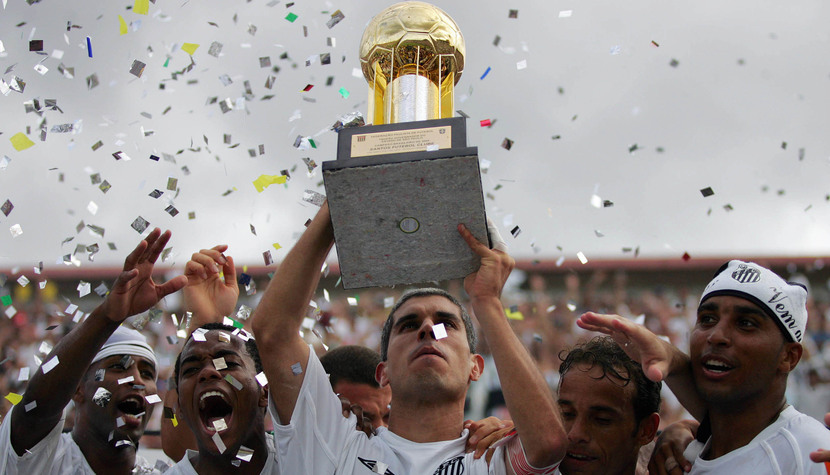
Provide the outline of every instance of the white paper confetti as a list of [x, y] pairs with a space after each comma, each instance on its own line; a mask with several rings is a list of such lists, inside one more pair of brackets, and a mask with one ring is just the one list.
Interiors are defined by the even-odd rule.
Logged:
[[24, 407], [26, 412], [28, 412], [36, 408], [37, 406], [37, 402], [35, 401], [31, 401], [31, 402], [25, 405]]
[[28, 381], [30, 373], [30, 368], [27, 366], [23, 366], [25, 367], [20, 368], [17, 381], [22, 382]]
[[224, 379], [234, 387], [237, 391], [242, 390], [243, 386], [241, 382], [240, 382], [235, 378], [231, 375], [226, 375]]
[[13, 238], [15, 238], [23, 234], [23, 232], [22, 228], [20, 224], [14, 224], [16, 225], [12, 225], [9, 229], [11, 234]]
[[247, 462], [251, 461], [254, 451], [246, 446], [242, 445], [239, 449], [236, 456], [237, 459]]
[[216, 358], [212, 360], [215, 367], [218, 370], [226, 369], [227, 367], [224, 357], [219, 357], [221, 358]]
[[158, 394], [153, 394], [145, 396], [145, 400], [150, 404], [156, 404], [162, 401]]
[[26, 287], [30, 282], [28, 278], [24, 276], [20, 276], [17, 280], [18, 284], [22, 287]]
[[53, 356], [50, 360], [46, 361], [41, 367], [42, 373], [46, 374], [53, 369], [59, 364], [59, 360], [57, 356]]
[[573, 11], [571, 10], [564, 10], [559, 12], [559, 18], [568, 18], [572, 16]]
[[193, 331], [192, 336], [193, 340], [202, 342], [206, 341], [205, 334], [207, 330], [200, 328]]
[[260, 372], [255, 377], [259, 384], [264, 387], [268, 384], [267, 378], [264, 372]]
[[80, 281], [77, 287], [77, 291], [79, 292], [79, 297], [83, 297], [91, 293], [91, 287], [90, 283], [82, 281]]
[[53, 347], [49, 342], [43, 341], [40, 345], [38, 349], [39, 353], [46, 355], [47, 355], [52, 351]]
[[291, 368], [292, 372], [294, 375], [298, 375], [302, 374], [302, 368], [301, 364], [298, 362], [293, 364], [292, 363]]
[[440, 323], [434, 326], [433, 325], [432, 331], [434, 336], [436, 340], [439, 340], [448, 337], [444, 323]]
[[129, 377], [122, 378], [117, 380], [117, 381], [119, 385], [131, 382], [134, 382], [135, 379], [134, 376], [127, 376]]
[[583, 265], [587, 263], [588, 261], [588, 260], [584, 254], [580, 251], [578, 252], [577, 253], [577, 257], [579, 260]]
[[226, 451], [226, 447], [219, 434], [218, 433], [214, 433], [212, 437], [212, 439], [218, 450], [219, 450], [220, 454], [225, 452]]

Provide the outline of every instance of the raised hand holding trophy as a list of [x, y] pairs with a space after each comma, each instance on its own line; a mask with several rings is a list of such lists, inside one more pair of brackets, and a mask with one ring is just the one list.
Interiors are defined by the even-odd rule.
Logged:
[[374, 17], [365, 30], [360, 46], [361, 66], [369, 85], [369, 126], [342, 129], [339, 133], [337, 160], [323, 163], [323, 173], [333, 224], [343, 285], [347, 289], [445, 280], [463, 277], [479, 268], [478, 258], [457, 233], [457, 224], [463, 223], [479, 241], [487, 243], [487, 234], [477, 148], [467, 147], [464, 117], [454, 118], [453, 89], [463, 70], [465, 49], [463, 37], [455, 22], [443, 11], [427, 3], [412, 1], [393, 5]]

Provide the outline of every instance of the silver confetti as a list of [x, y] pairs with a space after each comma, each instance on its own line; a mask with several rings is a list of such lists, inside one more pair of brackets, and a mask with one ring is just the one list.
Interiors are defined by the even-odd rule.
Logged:
[[134, 229], [140, 234], [146, 230], [150, 223], [140, 216], [138, 216], [134, 221], [131, 226]]
[[111, 392], [106, 389], [102, 387], [98, 387], [93, 397], [93, 402], [97, 405], [103, 408], [107, 406], [110, 401], [112, 396]]

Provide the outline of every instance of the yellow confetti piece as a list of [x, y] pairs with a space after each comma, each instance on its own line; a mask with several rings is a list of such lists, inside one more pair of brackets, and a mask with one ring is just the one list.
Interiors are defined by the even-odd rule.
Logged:
[[286, 176], [282, 175], [260, 175], [253, 183], [257, 191], [261, 193], [264, 189], [273, 184], [284, 184], [287, 180]]
[[178, 426], [178, 422], [175, 414], [174, 414], [171, 420], [172, 423], [174, 428]]
[[273, 243], [273, 247], [277, 250], [281, 249], [283, 247], [278, 243]]
[[524, 316], [523, 315], [520, 311], [516, 311], [514, 312], [509, 308], [505, 308], [505, 313], [508, 318], [514, 320], [524, 320]]
[[119, 24], [119, 31], [120, 35], [124, 35], [128, 33], [128, 27], [126, 22], [122, 16], [118, 14]]
[[11, 393], [4, 397], [14, 405], [16, 405], [21, 402], [22, 398], [22, 396], [13, 392], [9, 392]]
[[21, 132], [14, 135], [9, 138], [12, 144], [16, 151], [21, 151], [29, 148], [35, 145], [25, 134]]
[[189, 54], [189, 55], [193, 55], [200, 45], [199, 44], [189, 43], [184, 43], [181, 49]]
[[147, 15], [149, 10], [149, 0], [135, 0], [133, 8], [133, 12], [138, 14]]

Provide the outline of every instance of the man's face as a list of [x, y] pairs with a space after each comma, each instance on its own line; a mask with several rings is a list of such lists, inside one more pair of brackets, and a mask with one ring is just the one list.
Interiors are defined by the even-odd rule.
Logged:
[[[769, 394], [770, 388], [786, 383], [786, 375], [797, 363], [801, 353], [800, 344], [786, 342], [782, 333], [773, 320], [758, 306], [747, 300], [732, 296], [716, 296], [706, 300], [700, 305], [695, 326], [690, 336], [690, 355], [695, 385], [706, 403], [739, 404]], [[773, 383], [778, 378], [779, 384]]]
[[[114, 355], [103, 359], [90, 366], [79, 388], [81, 399], [75, 398], [78, 403], [79, 417], [85, 417], [84, 424], [92, 429], [97, 436], [108, 440], [111, 432], [113, 443], [127, 439], [137, 444], [144, 431], [154, 407], [146, 401], [145, 397], [157, 393], [156, 384], [156, 369], [152, 361], [140, 356]], [[95, 395], [101, 387], [110, 393], [108, 402], [99, 399], [100, 403], [96, 403]], [[131, 377], [132, 381], [123, 381]]]
[[[391, 384], [396, 395], [402, 396], [410, 389], [416, 397], [426, 391], [434, 391], [435, 398], [444, 395], [453, 397], [465, 393], [469, 382], [478, 378], [483, 367], [483, 361], [481, 357], [470, 352], [465, 329], [458, 307], [445, 297], [432, 295], [410, 298], [394, 313], [387, 359], [379, 365], [376, 376], [381, 385]], [[442, 323], [447, 336], [437, 340], [432, 329]]]
[[632, 381], [623, 387], [623, 382], [610, 375], [604, 375], [600, 367], [583, 363], [574, 365], [562, 378], [559, 390], [559, 405], [562, 412], [564, 426], [568, 435], [569, 446], [560, 467], [562, 474], [633, 475], [640, 447], [652, 439], [658, 425], [653, 418], [646, 418], [639, 426], [635, 419], [633, 401], [636, 390]]
[[387, 428], [390, 409], [389, 408], [392, 396], [391, 389], [388, 385], [383, 387], [374, 387], [367, 384], [340, 380], [333, 388], [334, 392], [347, 399], [353, 404], [359, 405], [363, 411], [363, 417], [367, 419], [371, 422], [373, 429], [383, 426]]
[[256, 373], [255, 364], [246, 350], [243, 339], [221, 330], [211, 330], [205, 334], [206, 341], [202, 342], [190, 339], [182, 350], [179, 374], [178, 399], [180, 414], [196, 436], [200, 452], [206, 450], [216, 453], [218, 449], [212, 439], [217, 432], [229, 451], [247, 443], [251, 437], [261, 436], [263, 432], [263, 408], [267, 406], [267, 394], [255, 379]]

